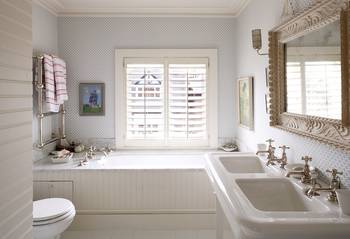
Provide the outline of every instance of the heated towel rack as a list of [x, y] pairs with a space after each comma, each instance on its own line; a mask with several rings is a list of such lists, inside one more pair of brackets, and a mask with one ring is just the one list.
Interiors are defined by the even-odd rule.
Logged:
[[[42, 149], [47, 145], [61, 140], [66, 138], [65, 131], [65, 115], [66, 113], [64, 104], [61, 105], [59, 112], [44, 112], [43, 101], [44, 96], [43, 69], [43, 56], [33, 56], [33, 81], [34, 87], [37, 92], [37, 102], [38, 106], [37, 115], [39, 127], [38, 126], [39, 136], [38, 142], [36, 145], [37, 148]], [[46, 141], [44, 141], [43, 136], [43, 121], [45, 117], [51, 116], [60, 114], [61, 123], [61, 127], [59, 127], [59, 133], [58, 137], [53, 138]]]

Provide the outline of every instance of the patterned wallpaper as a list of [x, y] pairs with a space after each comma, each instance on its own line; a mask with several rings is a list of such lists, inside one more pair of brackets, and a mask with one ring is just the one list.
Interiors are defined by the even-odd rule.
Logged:
[[[286, 145], [291, 147], [288, 153], [289, 162], [295, 162], [302, 163], [301, 157], [307, 155], [313, 157], [312, 165], [324, 172], [328, 169], [336, 168], [345, 174], [341, 176], [343, 184], [350, 189], [350, 155], [339, 150], [320, 143], [316, 141], [289, 133], [280, 130], [269, 126], [269, 116], [265, 111], [265, 102], [264, 98], [267, 91], [265, 83], [265, 68], [268, 64], [268, 59], [257, 55], [252, 49], [249, 41], [250, 37], [250, 30], [254, 28], [263, 28], [264, 41], [263, 46], [267, 47], [267, 31], [276, 26], [279, 22], [283, 5], [283, 1], [273, 0], [266, 0], [263, 2], [260, 0], [252, 0], [245, 10], [237, 20], [237, 42], [238, 46], [237, 51], [237, 75], [252, 75], [255, 77], [254, 86], [254, 95], [255, 103], [254, 107], [255, 123], [254, 131], [249, 131], [239, 127], [237, 130], [237, 138], [240, 143], [243, 150], [255, 151], [257, 143], [265, 142], [266, 139], [271, 138], [275, 139], [275, 146]], [[256, 17], [257, 10], [261, 13], [260, 17]]]
[[[224, 140], [228, 137], [232, 138], [235, 133], [234, 98], [233, 94], [235, 73], [234, 65], [235, 59], [234, 55], [235, 47], [235, 20], [231, 18], [129, 18], [121, 18], [59, 17], [58, 24], [58, 46], [60, 56], [67, 61], [68, 69], [68, 78], [69, 100], [67, 104], [67, 133], [68, 139], [89, 142], [100, 141], [113, 141], [115, 124], [115, 61], [114, 57], [116, 48], [217, 48], [219, 56], [219, 136]], [[79, 93], [78, 89], [81, 82], [104, 82], [106, 87], [106, 113], [104, 117], [79, 116]]]
[[[33, 50], [33, 55], [39, 55], [45, 53], [58, 54], [57, 33], [57, 17], [48, 12], [47, 10], [33, 3], [32, 8], [32, 28]], [[55, 146], [55, 143], [50, 144], [42, 150], [37, 149], [35, 146], [38, 142], [39, 137], [38, 128], [38, 124], [39, 122], [37, 116], [38, 111], [37, 98], [37, 93], [35, 89], [33, 89], [33, 122], [32, 126], [33, 142], [33, 159], [34, 161], [38, 160], [47, 156], [50, 151], [54, 150]], [[58, 116], [51, 116], [43, 119], [43, 136], [45, 141], [52, 138], [51, 132], [58, 133]]]
[[[268, 63], [267, 58], [259, 56], [251, 47], [250, 30], [254, 28], [262, 28], [265, 36], [267, 31], [275, 26], [280, 20], [284, 0], [253, 0], [247, 8], [238, 19], [175, 18], [88, 18], [60, 17], [58, 23], [58, 36], [59, 54], [68, 62], [69, 92], [70, 99], [67, 105], [67, 134], [69, 139], [82, 141], [88, 144], [95, 143], [102, 145], [114, 142], [114, 48], [219, 48], [219, 92], [219, 142], [230, 142], [235, 135], [243, 150], [255, 151], [256, 145], [268, 138], [274, 138], [277, 145], [285, 144], [292, 147], [288, 154], [290, 162], [300, 162], [300, 158], [305, 155], [313, 156], [313, 165], [324, 171], [331, 168], [337, 168], [344, 172], [342, 179], [344, 185], [350, 188], [350, 155], [343, 152], [311, 140], [275, 129], [268, 126], [268, 116], [265, 111], [264, 95], [266, 91], [264, 70]], [[234, 96], [235, 77], [253, 75], [255, 79], [255, 131], [250, 131], [240, 128], [236, 128]], [[78, 110], [78, 86], [80, 82], [104, 82], [106, 86], [106, 117], [80, 117]], [[261, 17], [256, 17], [256, 12], [261, 12]], [[267, 40], [264, 36], [264, 48], [267, 44]]]

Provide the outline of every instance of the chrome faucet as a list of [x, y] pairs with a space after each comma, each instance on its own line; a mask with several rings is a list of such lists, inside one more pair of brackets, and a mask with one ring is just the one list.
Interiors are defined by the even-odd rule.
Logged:
[[324, 188], [319, 184], [315, 182], [317, 181], [313, 181], [312, 186], [312, 187], [307, 189], [305, 192], [306, 195], [311, 198], [314, 196], [318, 196], [321, 194], [317, 193], [321, 191], [328, 192], [330, 193], [327, 196], [327, 200], [332, 202], [336, 202], [338, 201], [336, 193], [337, 188], [338, 189], [340, 189], [341, 181], [339, 176], [337, 175], [343, 175], [343, 173], [338, 171], [337, 169], [331, 169], [333, 170], [329, 170], [325, 171], [332, 174], [331, 175], [332, 179], [331, 179], [329, 187]]
[[91, 145], [85, 153], [85, 155], [84, 159], [80, 160], [80, 162], [79, 166], [83, 166], [88, 164], [90, 159], [91, 160], [92, 160], [94, 155], [96, 155], [97, 148], [96, 147]]
[[275, 165], [274, 161], [278, 161], [275, 155], [275, 147], [272, 146], [272, 143], [275, 141], [271, 139], [269, 139], [265, 141], [269, 143], [268, 149], [266, 150], [261, 150], [256, 152], [256, 155], [260, 154], [264, 154], [266, 153], [268, 154], [267, 158], [268, 160], [266, 164], [267, 166], [271, 165]]
[[301, 158], [303, 159], [301, 160], [305, 161], [305, 165], [304, 166], [303, 171], [291, 171], [286, 174], [286, 177], [290, 177], [292, 175], [301, 175], [301, 182], [305, 184], [307, 184], [311, 183], [312, 179], [310, 171], [309, 161], [312, 161], [312, 158], [308, 156], [305, 156]]
[[86, 158], [89, 160], [93, 159], [93, 156], [96, 155], [97, 150], [96, 146], [92, 146], [92, 144], [88, 149], [88, 151], [86, 153]]
[[108, 156], [110, 153], [116, 151], [108, 145], [107, 146], [102, 148], [99, 150], [98, 151], [103, 153], [105, 157], [109, 157]]
[[288, 162], [287, 159], [286, 150], [291, 148], [285, 145], [282, 146], [278, 147], [281, 149], [282, 149], [282, 155], [280, 159], [278, 159], [278, 160], [280, 164], [280, 168], [285, 169], [285, 165], [286, 166]]
[[111, 152], [112, 152], [116, 151], [108, 145], [107, 146], [99, 150], [105, 155], [106, 158]]

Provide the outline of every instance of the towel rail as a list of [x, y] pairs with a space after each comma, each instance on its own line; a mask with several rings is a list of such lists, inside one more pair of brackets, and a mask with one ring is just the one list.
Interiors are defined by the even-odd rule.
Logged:
[[[44, 112], [43, 101], [44, 91], [43, 74], [42, 69], [43, 71], [42, 61], [43, 63], [43, 56], [33, 56], [33, 72], [34, 78], [33, 80], [34, 86], [38, 94], [37, 100], [38, 106], [38, 111], [37, 115], [39, 127], [38, 128], [39, 137], [38, 141], [39, 141], [36, 145], [37, 148], [42, 149], [46, 146], [52, 143], [66, 138], [65, 131], [65, 115], [66, 113], [64, 104], [61, 105], [59, 112]], [[44, 142], [43, 135], [43, 119], [50, 116], [60, 114], [61, 124], [59, 131], [59, 136], [55, 138], [50, 139]]]

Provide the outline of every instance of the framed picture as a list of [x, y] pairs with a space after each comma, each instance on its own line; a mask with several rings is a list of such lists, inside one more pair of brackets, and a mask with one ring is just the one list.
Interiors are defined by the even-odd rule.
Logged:
[[253, 113], [254, 115], [253, 104], [253, 77], [244, 77], [238, 79], [237, 84], [238, 93], [237, 94], [238, 98], [237, 103], [238, 101], [238, 117], [239, 125], [248, 129], [253, 130], [254, 126], [254, 120]]
[[101, 116], [105, 115], [105, 84], [103, 83], [80, 83], [79, 86], [79, 112], [81, 116]]

